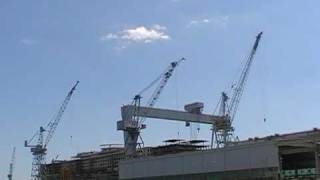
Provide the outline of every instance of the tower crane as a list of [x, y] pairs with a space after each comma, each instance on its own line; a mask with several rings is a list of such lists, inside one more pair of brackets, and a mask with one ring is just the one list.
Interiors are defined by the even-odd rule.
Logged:
[[15, 153], [16, 149], [14, 146], [13, 150], [11, 160], [9, 167], [9, 169], [8, 180], [12, 180], [13, 176], [13, 172], [15, 163]]
[[[45, 179], [45, 170], [43, 165], [45, 165], [45, 158], [47, 150], [47, 147], [54, 134], [55, 131], [65, 111], [74, 91], [78, 85], [79, 81], [76, 82], [76, 83], [71, 89], [68, 93], [54, 118], [47, 124], [46, 128], [42, 127], [43, 126], [40, 127], [38, 132], [28, 141], [27, 139], [25, 142], [25, 147], [30, 147], [30, 150], [33, 156], [32, 169], [31, 176], [31, 180], [38, 180]], [[35, 138], [36, 139], [37, 137], [37, 141], [35, 145], [31, 145], [31, 144]]]
[[232, 125], [234, 119], [243, 93], [254, 58], [256, 52], [263, 32], [260, 32], [256, 37], [256, 39], [248, 57], [241, 72], [240, 76], [236, 83], [232, 85], [233, 94], [230, 99], [226, 92], [222, 92], [221, 98], [220, 102], [219, 115], [224, 118], [224, 122], [217, 122], [213, 127], [213, 137], [215, 137], [215, 142], [217, 147], [222, 147], [228, 145], [228, 143], [235, 139], [233, 132], [235, 131]]
[[[118, 126], [118, 130], [124, 130], [125, 145], [126, 144], [132, 144], [129, 146], [134, 148], [134, 149], [130, 149], [126, 148], [127, 154], [129, 154], [133, 155], [134, 154], [129, 152], [135, 152], [136, 145], [137, 146], [138, 145], [137, 141], [139, 137], [140, 137], [141, 141], [140, 133], [141, 129], [145, 129], [147, 127], [144, 123], [146, 118], [144, 117], [138, 116], [140, 109], [142, 94], [144, 93], [152, 87], [158, 82], [160, 82], [159, 83], [155, 89], [151, 96], [148, 100], [146, 104], [146, 107], [153, 107], [156, 103], [160, 96], [168, 81], [172, 75], [175, 69], [181, 62], [185, 60], [185, 58], [181, 58], [180, 60], [172, 62], [170, 64], [165, 70], [165, 71], [158, 76], [158, 77], [142, 90], [137, 94], [135, 95], [131, 104], [134, 108], [133, 116], [130, 122], [118, 121]], [[131, 125], [131, 126], [124, 129], [119, 127], [123, 127], [122, 125], [126, 124], [128, 123], [132, 124]], [[126, 118], [121, 118], [124, 119]]]

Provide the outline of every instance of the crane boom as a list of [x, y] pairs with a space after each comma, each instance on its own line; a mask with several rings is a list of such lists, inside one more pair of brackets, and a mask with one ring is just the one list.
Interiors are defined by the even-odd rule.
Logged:
[[8, 180], [12, 180], [13, 178], [13, 173], [15, 162], [15, 153], [16, 149], [14, 146], [13, 150], [11, 160], [9, 167], [9, 169]]
[[[131, 105], [132, 114], [131, 118], [124, 118], [120, 121], [118, 123], [119, 127], [123, 124], [132, 124], [133, 126], [117, 129], [119, 130], [123, 130], [124, 132], [125, 150], [127, 155], [132, 156], [130, 155], [135, 155], [136, 151], [136, 147], [138, 144], [138, 137], [142, 139], [140, 135], [140, 131], [146, 127], [144, 123], [146, 117], [142, 116], [142, 118], [139, 114], [140, 110], [140, 101], [142, 97], [142, 93], [143, 93], [149, 89], [154, 85], [160, 80], [160, 82], [152, 94], [150, 98], [147, 102], [146, 108], [147, 107], [152, 108], [155, 104], [159, 98], [168, 81], [172, 75], [175, 69], [180, 63], [181, 62], [185, 60], [185, 58], [181, 58], [180, 60], [176, 61], [170, 63], [169, 67], [145, 88], [138, 94], [136, 95], [135, 96]], [[123, 112], [121, 116], [124, 116]]]
[[257, 36], [253, 47], [251, 51], [247, 61], [238, 80], [234, 90], [234, 93], [231, 99], [229, 108], [228, 113], [229, 114], [231, 123], [233, 122], [233, 120], [238, 108], [240, 100], [244, 91], [245, 84], [246, 84], [252, 63], [261, 38], [261, 36], [263, 32], [260, 32]]
[[44, 145], [46, 147], [52, 138], [55, 131], [59, 123], [64, 112], [65, 111], [68, 104], [74, 91], [76, 88], [79, 82], [78, 80], [76, 83], [69, 92], [63, 102], [61, 106], [60, 107], [58, 112], [54, 118], [53, 121], [49, 122], [48, 127], [49, 128], [48, 132]]
[[169, 67], [166, 70], [164, 74], [163, 72], [162, 78], [159, 84], [148, 101], [147, 104], [148, 107], [153, 107], [157, 101], [162, 91], [166, 85], [168, 81], [172, 75], [175, 69], [180, 63], [181, 62], [185, 60], [185, 58], [181, 58], [179, 61], [175, 61], [170, 63]]
[[[170, 64], [164, 72], [154, 81], [148, 86], [150, 88], [155, 82], [160, 80], [160, 82], [156, 88], [147, 102], [147, 107], [154, 107], [155, 104], [159, 98], [162, 92], [173, 73], [175, 69], [181, 62], [185, 60], [185, 58], [181, 58], [180, 60], [171, 62]], [[146, 118], [145, 117], [141, 117], [140, 120], [138, 117], [140, 127], [144, 122]], [[145, 89], [146, 91], [146, 88]]]

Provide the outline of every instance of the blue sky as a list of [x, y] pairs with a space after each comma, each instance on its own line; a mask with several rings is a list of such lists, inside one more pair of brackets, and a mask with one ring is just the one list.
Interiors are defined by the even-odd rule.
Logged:
[[[319, 127], [318, 114], [320, 66], [318, 50], [320, 24], [318, 22], [320, 15], [318, 10], [319, 2], [315, 0], [305, 1], [284, 0], [280, 1], [242, 0], [219, 1], [211, 0], [172, 0], [110, 1], [102, 0], [82, 1], [76, 0], [36, 1], [0, 0], [0, 112], [1, 116], [0, 137], [0, 176], [4, 179], [8, 171], [12, 147], [17, 146], [15, 179], [27, 179], [30, 174], [32, 157], [28, 149], [23, 147], [23, 141], [31, 137], [40, 125], [46, 124], [57, 110], [64, 97], [76, 80], [80, 81], [79, 87], [76, 91], [49, 147], [48, 161], [59, 154], [59, 159], [66, 159], [78, 152], [85, 151], [98, 150], [101, 143], [122, 143], [122, 133], [116, 130], [116, 121], [120, 119], [120, 106], [130, 102], [134, 94], [142, 89], [167, 67], [169, 62], [184, 57], [188, 60], [179, 66], [162, 95], [157, 105], [159, 107], [183, 109], [183, 105], [195, 101], [205, 102], [205, 112], [212, 113], [222, 92], [235, 76], [243, 59], [248, 53], [258, 32], [264, 31], [262, 39], [235, 122], [236, 133], [242, 140], [250, 137], [304, 130]], [[182, 123], [147, 120], [148, 128], [142, 134], [147, 145], [156, 145], [166, 138], [175, 137], [189, 138], [189, 131]], [[209, 139], [210, 133], [208, 126], [201, 126], [199, 138]]]

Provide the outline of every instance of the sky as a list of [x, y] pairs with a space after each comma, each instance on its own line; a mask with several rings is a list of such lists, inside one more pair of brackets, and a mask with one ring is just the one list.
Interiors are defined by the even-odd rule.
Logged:
[[[0, 143], [0, 178], [5, 179], [8, 172], [12, 148], [16, 147], [16, 163], [14, 171], [14, 179], [28, 179], [31, 171], [32, 156], [29, 149], [23, 146], [23, 141], [31, 138], [41, 125], [46, 125], [58, 109], [68, 91], [77, 80], [81, 81], [48, 147], [47, 161], [58, 156], [58, 159], [68, 159], [77, 153], [87, 151], [98, 151], [101, 144], [112, 143], [123, 143], [122, 132], [116, 131], [116, 121], [120, 120], [120, 107], [131, 102], [133, 96], [158, 76], [170, 63], [184, 57], [188, 59], [178, 66], [155, 107], [182, 109], [185, 104], [197, 101], [205, 103], [204, 113], [212, 114], [219, 100], [221, 92], [229, 88], [241, 68], [241, 64], [249, 52], [259, 31], [264, 31], [234, 123], [235, 133], [241, 139], [252, 137], [307, 130], [320, 126], [318, 119], [318, 107], [320, 87], [320, 57], [318, 48], [320, 24], [316, 22], [320, 19], [319, 2], [315, 0], [306, 1], [290, 0], [241, 0], [218, 1], [214, 0], [134, 0], [130, 1], [92, 0], [88, 1], [80, 0], [46, 0], [38, 1], [0, 0]], [[142, 134], [146, 146], [162, 144], [163, 140], [170, 138], [190, 139], [190, 130], [181, 123], [147, 119], [147, 128]], [[201, 125], [197, 138], [209, 140], [211, 135], [209, 126]], [[145, 101], [151, 95], [152, 90], [143, 95]]]

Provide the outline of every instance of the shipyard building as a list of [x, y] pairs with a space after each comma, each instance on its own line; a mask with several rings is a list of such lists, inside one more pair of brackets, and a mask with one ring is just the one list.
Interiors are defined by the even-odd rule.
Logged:
[[149, 180], [182, 180], [201, 179], [205, 180], [218, 179], [316, 179], [319, 170], [319, 152], [320, 130], [314, 129], [309, 131], [278, 135], [278, 134], [261, 138], [251, 138], [245, 141], [241, 141], [227, 147], [215, 149], [208, 148], [203, 142], [175, 140], [168, 140], [165, 145], [147, 148], [138, 152], [139, 156], [130, 158], [126, 158], [123, 148], [116, 148], [112, 147], [102, 148], [100, 152], [92, 152], [79, 154], [69, 161], [55, 161], [50, 164], [46, 165], [47, 177], [48, 180], [62, 179], [65, 180], [80, 180], [84, 179], [101, 180], [115, 179], [138, 180], [148, 179]]

